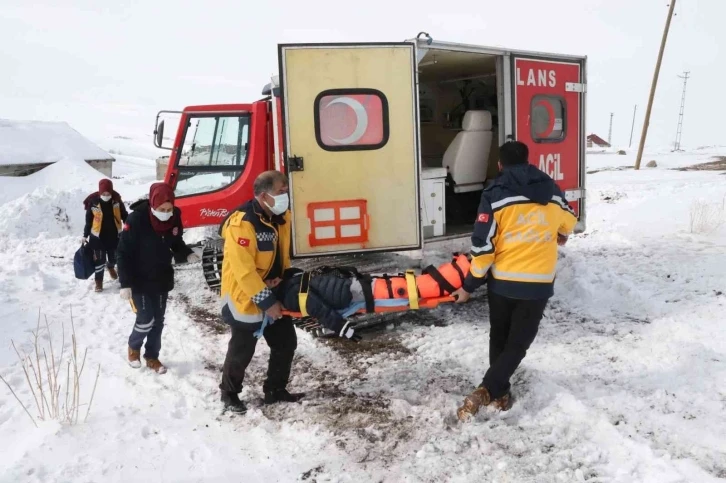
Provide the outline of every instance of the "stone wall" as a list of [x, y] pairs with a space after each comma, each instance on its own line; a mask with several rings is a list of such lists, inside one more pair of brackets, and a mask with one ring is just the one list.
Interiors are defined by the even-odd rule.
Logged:
[[109, 159], [110, 160], [93, 160], [87, 161], [86, 160], [87, 164], [103, 174], [105, 176], [110, 179], [112, 178], [113, 166], [113, 160]]

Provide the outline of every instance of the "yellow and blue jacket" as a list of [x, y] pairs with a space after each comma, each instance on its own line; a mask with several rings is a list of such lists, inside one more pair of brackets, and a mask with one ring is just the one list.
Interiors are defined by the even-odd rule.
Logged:
[[545, 299], [552, 297], [557, 261], [558, 235], [569, 236], [574, 229], [577, 219], [562, 191], [549, 176], [531, 164], [505, 167], [493, 184], [483, 191], [473, 232], [471, 253], [472, 257], [471, 268], [463, 287], [470, 293], [487, 281], [489, 291], [505, 297], [530, 300]]
[[257, 201], [253, 200], [234, 211], [221, 225], [220, 234], [224, 241], [224, 251], [221, 280], [221, 296], [223, 300], [222, 317], [229, 325], [239, 325], [252, 330], [259, 329], [263, 320], [264, 312], [278, 300], [264, 282], [282, 276], [291, 265], [290, 256], [291, 228], [289, 211], [279, 216], [268, 217]]
[[[101, 204], [102, 202], [99, 193], [93, 193], [84, 200], [84, 206], [87, 211], [86, 216], [86, 223], [84, 229], [84, 237], [88, 237], [92, 235], [100, 239], [103, 225], [103, 210]], [[128, 213], [122, 200], [119, 194], [115, 190], [112, 194], [112, 210], [116, 231], [113, 236], [118, 237], [122, 229], [123, 222], [127, 219]]]

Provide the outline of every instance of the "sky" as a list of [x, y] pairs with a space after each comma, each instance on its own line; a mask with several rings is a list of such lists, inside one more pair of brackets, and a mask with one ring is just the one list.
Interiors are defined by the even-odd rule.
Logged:
[[[607, 139], [611, 111], [614, 115], [612, 142], [618, 146], [628, 146], [634, 106], [638, 104], [633, 147], [637, 147], [655, 64], [668, 9], [668, 0], [522, 0], [461, 2], [369, 0], [356, 7], [350, 2], [320, 0], [263, 2], [248, 0], [172, 0], [99, 2], [95, 0], [1, 0], [0, 23], [0, 118], [66, 121], [88, 137], [151, 135], [157, 110], [179, 110], [190, 104], [249, 102], [260, 99], [262, 88], [277, 71], [277, 43], [307, 42], [399, 41], [415, 37], [419, 31], [426, 31], [436, 40], [588, 56], [587, 130]], [[670, 146], [675, 138], [682, 88], [681, 72], [690, 71], [682, 141], [684, 147], [724, 144], [720, 115], [726, 107], [721, 87], [726, 73], [726, 53], [717, 44], [726, 45], [723, 21], [726, 16], [726, 2], [719, 0], [678, 0], [659, 80], [648, 136], [649, 146]]]

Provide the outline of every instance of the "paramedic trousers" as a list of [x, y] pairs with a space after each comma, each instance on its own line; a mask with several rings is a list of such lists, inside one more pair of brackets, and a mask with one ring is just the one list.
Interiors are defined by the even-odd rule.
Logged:
[[548, 299], [538, 300], [522, 300], [508, 298], [489, 292], [488, 299], [490, 314], [490, 333], [489, 354], [490, 366], [484, 377], [481, 385], [487, 388], [493, 400], [503, 396], [509, 392], [510, 386], [509, 380], [524, 358], [526, 353], [536, 336]]
[[102, 281], [104, 277], [104, 270], [106, 267], [111, 268], [115, 268], [116, 262], [116, 249], [94, 249], [93, 253], [95, 268], [95, 281]]
[[[270, 349], [267, 377], [263, 385], [264, 392], [285, 389], [289, 380], [293, 358], [297, 345], [297, 337], [292, 320], [288, 317], [283, 317], [264, 329], [263, 335]], [[231, 329], [231, 336], [223, 368], [222, 382], [219, 387], [223, 391], [237, 394], [241, 392], [246, 369], [253, 357], [258, 339], [250, 329], [233, 325]]]
[[168, 293], [158, 293], [154, 294], [146, 293], [133, 293], [131, 303], [132, 307], [136, 314], [136, 321], [128, 342], [130, 348], [136, 350], [140, 350], [146, 338], [144, 359], [158, 359], [161, 346], [161, 338], [164, 325], [164, 319], [166, 306], [168, 297]]

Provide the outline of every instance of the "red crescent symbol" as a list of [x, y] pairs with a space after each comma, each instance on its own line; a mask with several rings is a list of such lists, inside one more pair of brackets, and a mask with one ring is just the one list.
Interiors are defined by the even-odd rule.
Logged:
[[368, 114], [364, 105], [359, 101], [351, 97], [346, 96], [342, 96], [333, 99], [324, 107], [326, 108], [336, 104], [343, 104], [352, 109], [356, 117], [356, 123], [353, 132], [344, 138], [339, 139], [327, 136], [333, 141], [341, 145], [352, 145], [359, 141], [364, 135], [368, 128]]
[[545, 100], [541, 100], [535, 104], [537, 106], [541, 106], [545, 108], [548, 112], [549, 122], [547, 127], [545, 131], [540, 132], [536, 132], [537, 135], [544, 138], [548, 138], [554, 130], [555, 120], [554, 110], [551, 104]]

